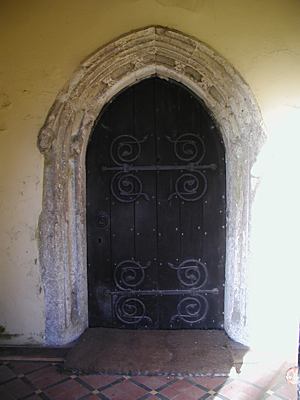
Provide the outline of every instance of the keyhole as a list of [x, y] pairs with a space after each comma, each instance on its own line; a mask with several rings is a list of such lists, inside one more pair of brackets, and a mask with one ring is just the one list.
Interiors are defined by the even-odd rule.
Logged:
[[98, 243], [101, 244], [102, 244], [102, 238], [100, 236], [98, 239]]

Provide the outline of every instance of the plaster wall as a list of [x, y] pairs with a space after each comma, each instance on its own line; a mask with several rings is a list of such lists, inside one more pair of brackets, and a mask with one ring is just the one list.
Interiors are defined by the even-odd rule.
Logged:
[[[252, 300], [249, 304], [251, 319], [253, 341], [263, 338], [263, 343], [269, 342], [270, 332], [274, 333], [274, 340], [279, 337], [288, 339], [288, 326], [295, 326], [295, 320], [289, 316], [292, 311], [295, 315], [297, 302], [293, 299], [296, 289], [298, 232], [297, 225], [299, 197], [297, 184], [300, 115], [300, 26], [299, 21], [300, 3], [295, 0], [240, 1], [236, 0], [118, 0], [110, 1], [102, 0], [26, 1], [7, 1], [1, 3], [0, 41], [1, 45], [0, 81], [0, 252], [0, 324], [7, 330], [1, 336], [1, 343], [44, 343], [44, 299], [40, 279], [38, 252], [37, 224], [41, 208], [43, 160], [36, 146], [37, 134], [57, 94], [80, 62], [99, 47], [118, 36], [135, 29], [154, 24], [175, 28], [195, 37], [211, 46], [234, 66], [252, 89], [260, 107], [267, 130], [268, 138], [253, 171], [253, 179], [260, 175], [254, 208], [250, 264]], [[295, 341], [295, 330], [291, 330], [290, 339]]]

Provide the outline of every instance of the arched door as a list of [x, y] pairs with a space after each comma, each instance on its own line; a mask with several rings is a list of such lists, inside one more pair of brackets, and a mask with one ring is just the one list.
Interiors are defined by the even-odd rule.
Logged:
[[187, 89], [178, 83], [157, 78], [148, 78], [124, 90], [107, 105], [96, 123], [88, 145], [86, 162], [87, 172], [87, 218], [89, 325], [137, 329], [215, 329], [223, 327], [225, 244], [225, 175], [224, 146], [218, 128], [199, 99]]

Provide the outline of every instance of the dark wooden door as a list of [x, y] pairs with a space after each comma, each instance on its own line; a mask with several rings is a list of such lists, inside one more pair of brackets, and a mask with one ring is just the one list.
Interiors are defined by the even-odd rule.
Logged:
[[89, 320], [90, 326], [154, 329], [207, 329], [223, 327], [223, 298], [225, 251], [225, 173], [224, 148], [221, 136], [214, 122], [199, 99], [179, 83], [151, 77], [125, 90], [108, 104], [95, 125], [88, 147], [86, 164], [87, 168], [87, 209]]

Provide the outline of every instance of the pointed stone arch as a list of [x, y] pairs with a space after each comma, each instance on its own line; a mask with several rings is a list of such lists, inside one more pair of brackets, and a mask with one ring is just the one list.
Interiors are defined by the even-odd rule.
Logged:
[[222, 133], [226, 151], [227, 221], [225, 301], [225, 329], [232, 338], [243, 343], [248, 344], [247, 285], [247, 268], [249, 233], [253, 192], [250, 172], [265, 136], [260, 113], [252, 92], [240, 76], [228, 62], [208, 46], [194, 38], [168, 28], [152, 26], [125, 35], [104, 46], [83, 62], [57, 97], [39, 134], [38, 146], [45, 159], [44, 166], [43, 201], [39, 224], [41, 273], [45, 296], [46, 344], [65, 344], [77, 338], [88, 325], [86, 259], [85, 186], [85, 156], [87, 143], [94, 124], [102, 109], [119, 91], [147, 77], [154, 76], [179, 81], [202, 99]]

